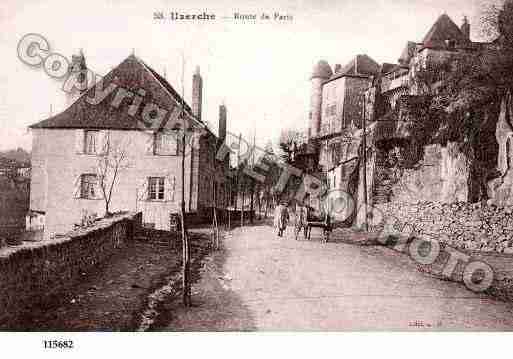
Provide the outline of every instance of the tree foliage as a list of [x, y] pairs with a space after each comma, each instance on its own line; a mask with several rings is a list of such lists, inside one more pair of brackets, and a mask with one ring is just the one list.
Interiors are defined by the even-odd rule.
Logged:
[[512, 89], [513, 81], [513, 1], [507, 1], [503, 6], [489, 5], [483, 10], [481, 27], [485, 32], [496, 39], [488, 45], [474, 44], [464, 51], [454, 53], [442, 61], [430, 64], [416, 72], [417, 91], [426, 98], [416, 103], [408, 108], [411, 125], [411, 132], [420, 141], [455, 141], [468, 145], [478, 142], [483, 132], [488, 133], [495, 125], [490, 114], [496, 113], [503, 96]]

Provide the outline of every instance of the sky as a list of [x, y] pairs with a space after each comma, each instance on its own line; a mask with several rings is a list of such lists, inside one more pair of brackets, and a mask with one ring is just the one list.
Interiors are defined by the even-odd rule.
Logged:
[[[89, 68], [102, 76], [132, 53], [166, 77], [177, 90], [181, 91], [182, 53], [185, 59], [185, 98], [190, 104], [192, 75], [198, 65], [203, 77], [203, 119], [217, 132], [218, 106], [224, 102], [228, 110], [228, 130], [251, 139], [256, 132], [257, 144], [263, 146], [270, 140], [275, 141], [283, 128], [306, 129], [310, 99], [309, 75], [314, 64], [322, 58], [332, 65], [348, 63], [356, 54], [367, 54], [379, 63], [396, 62], [407, 41], [420, 41], [439, 16], [445, 12], [460, 26], [464, 15], [468, 16], [472, 26], [471, 38], [480, 40], [478, 25], [483, 0], [320, 0], [238, 0], [201, 1], [191, 0], [157, 1], [152, 0], [136, 1], [2, 0], [0, 7], [0, 52], [4, 68], [0, 73], [0, 150], [19, 147], [31, 149], [31, 135], [27, 127], [65, 109], [66, 98], [61, 82], [51, 78], [40, 68], [30, 68], [17, 58], [17, 44], [26, 33], [38, 33], [48, 40], [52, 51], [71, 59], [71, 55], [82, 48]], [[189, 13], [211, 13], [216, 15], [216, 21], [175, 22], [168, 20], [153, 20], [154, 11]], [[239, 21], [232, 18], [235, 12], [242, 14], [278, 13], [293, 16], [291, 21]]]

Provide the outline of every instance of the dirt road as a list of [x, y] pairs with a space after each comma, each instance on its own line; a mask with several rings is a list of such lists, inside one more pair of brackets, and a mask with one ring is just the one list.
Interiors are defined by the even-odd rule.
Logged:
[[256, 226], [235, 229], [224, 241], [224, 250], [214, 255], [205, 263], [200, 280], [194, 285], [193, 294], [194, 308], [186, 310], [177, 305], [169, 321], [161, 330], [328, 330], [507, 330], [513, 329], [513, 304], [498, 301], [488, 296], [475, 294], [459, 284], [440, 280], [419, 272], [407, 257], [382, 247], [362, 247], [339, 243], [322, 244], [315, 237], [310, 241], [294, 241], [290, 227], [284, 239], [278, 239], [269, 226]]

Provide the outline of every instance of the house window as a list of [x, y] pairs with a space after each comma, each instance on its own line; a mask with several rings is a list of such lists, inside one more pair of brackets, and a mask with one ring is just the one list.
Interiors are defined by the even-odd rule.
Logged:
[[85, 130], [84, 148], [84, 152], [87, 154], [96, 154], [98, 149], [99, 143], [99, 131], [95, 131], [87, 130], [86, 132]]
[[94, 174], [85, 174], [81, 176], [81, 198], [86, 199], [97, 199], [99, 194], [97, 190], [98, 183], [97, 180], [97, 176]]
[[165, 191], [164, 186], [164, 177], [150, 177], [149, 179], [148, 192], [148, 199], [151, 200], [164, 200], [164, 195]]
[[446, 42], [448, 48], [450, 49], [454, 49], [456, 46], [456, 40], [452, 39], [447, 39]]
[[178, 139], [175, 133], [169, 132], [158, 132], [155, 137], [155, 154], [160, 155], [178, 155]]

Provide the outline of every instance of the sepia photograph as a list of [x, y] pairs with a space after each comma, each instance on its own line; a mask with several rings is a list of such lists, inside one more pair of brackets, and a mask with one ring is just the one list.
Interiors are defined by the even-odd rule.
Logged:
[[[62, 0], [3, 0], [0, 6], [0, 50], [3, 67], [0, 80], [0, 342], [17, 333], [35, 336], [39, 351], [70, 352], [80, 345], [80, 333], [116, 333], [151, 332], [156, 340], [169, 340], [171, 333], [252, 333], [257, 348], [261, 332], [301, 342], [322, 333], [341, 341], [353, 334], [494, 333], [513, 332], [513, 0], [241, 0], [151, 0], [70, 2]], [[119, 339], [138, 342], [138, 335]]]

